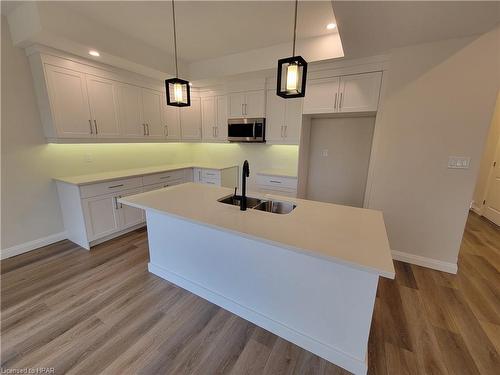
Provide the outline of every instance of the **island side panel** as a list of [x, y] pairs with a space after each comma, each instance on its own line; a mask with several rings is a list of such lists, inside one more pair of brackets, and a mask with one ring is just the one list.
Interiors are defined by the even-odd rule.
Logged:
[[332, 362], [356, 374], [365, 374], [367, 369], [366, 356], [368, 339], [378, 280], [378, 275], [287, 249], [253, 240], [235, 234], [182, 220], [157, 212], [147, 211], [147, 218], [150, 258], [150, 271]]

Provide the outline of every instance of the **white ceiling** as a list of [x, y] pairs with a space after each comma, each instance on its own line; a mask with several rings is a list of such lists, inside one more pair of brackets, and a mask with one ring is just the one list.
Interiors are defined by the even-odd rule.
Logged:
[[[188, 63], [253, 50], [291, 41], [293, 29], [294, 2], [290, 1], [176, 1], [176, 15], [179, 56]], [[72, 1], [70, 2], [58, 2], [58, 6], [65, 7], [70, 10], [107, 26], [156, 48], [172, 53], [173, 47], [171, 1]], [[301, 1], [299, 4], [297, 33], [300, 38], [305, 38], [335, 33], [337, 30], [327, 30], [325, 25], [335, 21], [330, 1]]]
[[352, 57], [369, 56], [387, 52], [392, 49], [409, 45], [453, 38], [469, 36], [485, 32], [491, 29], [500, 22], [500, 1], [494, 1], [337, 1], [332, 1], [338, 25], [345, 56]]

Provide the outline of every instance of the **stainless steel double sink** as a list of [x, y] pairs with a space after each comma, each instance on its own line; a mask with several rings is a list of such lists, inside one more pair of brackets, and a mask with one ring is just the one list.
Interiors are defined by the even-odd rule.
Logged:
[[[268, 212], [279, 214], [289, 214], [297, 206], [291, 202], [284, 201], [280, 201], [269, 199], [261, 199], [253, 197], [247, 197], [247, 209], [253, 209]], [[238, 206], [240, 205], [240, 196], [229, 195], [219, 199], [218, 201], [222, 203]]]

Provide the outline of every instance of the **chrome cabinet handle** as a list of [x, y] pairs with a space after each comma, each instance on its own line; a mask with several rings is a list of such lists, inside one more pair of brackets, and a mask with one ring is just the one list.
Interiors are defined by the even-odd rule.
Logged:
[[93, 129], [91, 120], [89, 118], [90, 133], [91, 134], [93, 134]]
[[115, 196], [114, 199], [114, 204], [115, 202], [114, 206], [115, 204], [115, 209], [119, 209], [118, 204], [118, 200], [117, 202], [118, 198], [118, 197]]
[[168, 125], [165, 125], [165, 135], [167, 138], [169, 134], [168, 133]]
[[337, 99], [338, 93], [335, 93], [334, 106], [334, 110], [337, 110]]
[[285, 125], [284, 128], [284, 136], [286, 139], [287, 135], [287, 125]]
[[95, 132], [96, 136], [98, 133], [98, 127], [97, 122], [94, 118]]
[[149, 137], [150, 134], [149, 125], [150, 124], [146, 123], [147, 134]]
[[120, 184], [116, 185], [110, 186], [108, 188], [110, 189], [124, 186], [124, 184]]
[[166, 176], [161, 176], [160, 179], [164, 179], [172, 177], [169, 175]]
[[143, 135], [146, 136], [146, 124], [145, 123], [141, 124], [143, 125]]
[[283, 139], [283, 126], [282, 124], [281, 129], [280, 135]]
[[218, 135], [218, 127], [215, 127], [215, 136], [217, 139]]
[[343, 94], [341, 91], [340, 95], [339, 106], [339, 110], [343, 109], [342, 108], [343, 100]]
[[[122, 207], [123, 209], [123, 204], [121, 203], [119, 203], [121, 209]], [[120, 196], [119, 194], [118, 198], [122, 198], [121, 194]]]
[[272, 183], [282, 184], [281, 183], [281, 181], [272, 180], [268, 180]]

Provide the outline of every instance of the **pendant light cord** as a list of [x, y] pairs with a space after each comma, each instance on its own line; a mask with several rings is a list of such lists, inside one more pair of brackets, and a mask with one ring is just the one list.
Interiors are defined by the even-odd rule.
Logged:
[[174, 0], [172, 0], [172, 8], [173, 22], [174, 40], [175, 61], [176, 77], [177, 79], [178, 77], [178, 66], [177, 49], [176, 32], [175, 13], [175, 11]]
[[297, 18], [297, 12], [298, 4], [298, 0], [295, 0], [295, 8], [294, 23], [293, 40], [293, 51], [292, 56], [295, 57], [296, 39]]

